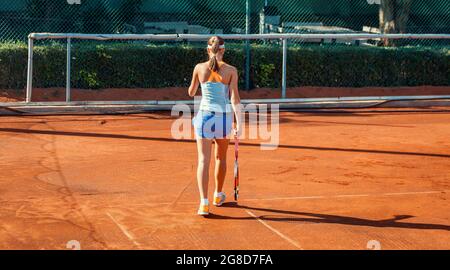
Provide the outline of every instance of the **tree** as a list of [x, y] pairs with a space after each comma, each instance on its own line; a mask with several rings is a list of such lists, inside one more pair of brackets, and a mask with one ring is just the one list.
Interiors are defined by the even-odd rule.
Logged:
[[[134, 33], [137, 31], [137, 26], [141, 24], [142, 19], [140, 16], [140, 14], [143, 2], [142, 0], [124, 0], [120, 6], [118, 11], [120, 20], [121, 20], [119, 27], [119, 32], [130, 32], [130, 31]], [[130, 29], [126, 27], [126, 26], [134, 28], [135, 29]]]
[[77, 21], [79, 17], [80, 7], [79, 5], [69, 5], [67, 0], [54, 0], [50, 1], [46, 0], [28, 0], [26, 3], [26, 10], [25, 12], [28, 20], [29, 30], [37, 32], [69, 32], [78, 30], [77, 27]]
[[104, 0], [99, 0], [94, 3], [93, 6], [89, 6], [82, 14], [83, 28], [83, 33], [104, 33], [106, 34], [115, 33], [116, 27], [116, 18], [112, 16], [110, 10], [107, 6], [107, 2]]
[[[389, 33], [405, 33], [407, 29], [407, 26], [411, 10], [412, 0], [381, 0], [380, 7], [379, 18], [380, 16], [380, 32], [388, 34]], [[393, 43], [386, 39], [382, 42], [387, 46]]]

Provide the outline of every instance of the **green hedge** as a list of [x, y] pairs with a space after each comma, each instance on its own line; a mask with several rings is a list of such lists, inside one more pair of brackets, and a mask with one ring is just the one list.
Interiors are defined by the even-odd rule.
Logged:
[[[346, 87], [387, 86], [450, 85], [450, 51], [448, 47], [434, 48], [407, 47], [401, 48], [355, 47], [345, 46], [308, 46], [290, 48], [288, 54], [288, 86], [342, 86]], [[120, 44], [99, 45], [95, 44], [75, 44], [73, 48], [72, 73], [72, 86], [78, 88], [144, 88], [182, 86], [188, 86], [194, 63], [206, 60], [205, 49], [191, 46]], [[61, 87], [65, 85], [65, 46], [58, 44], [47, 46], [36, 46], [34, 53], [34, 87]], [[256, 45], [252, 47], [252, 67], [251, 74], [252, 84], [256, 87], [279, 87], [281, 83], [281, 51], [279, 47]], [[25, 44], [0, 44], [0, 88], [23, 89], [26, 84], [27, 49]], [[231, 46], [227, 49], [226, 60], [240, 69], [240, 85], [244, 84], [244, 51], [242, 46]]]

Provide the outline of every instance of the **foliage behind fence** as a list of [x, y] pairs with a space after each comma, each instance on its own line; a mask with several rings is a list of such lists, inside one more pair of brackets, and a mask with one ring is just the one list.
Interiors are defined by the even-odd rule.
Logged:
[[[288, 87], [309, 86], [356, 87], [370, 86], [406, 86], [433, 85], [450, 86], [450, 49], [444, 47], [437, 49], [412, 47], [408, 48], [381, 48], [337, 46], [311, 46], [289, 48], [288, 69]], [[97, 45], [88, 44], [84, 45], [78, 44], [73, 47], [72, 86], [76, 88], [153, 88], [179, 86], [188, 86], [192, 72], [193, 63], [206, 60], [204, 47], [167, 45], [163, 46], [129, 44]], [[65, 47], [59, 44], [52, 46], [36, 46], [35, 51], [35, 66], [34, 87], [65, 87]], [[257, 45], [252, 48], [252, 67], [253, 81], [256, 87], [281, 87], [281, 51], [277, 46], [265, 45]], [[2, 44], [0, 48], [0, 88], [24, 89], [26, 83], [26, 73], [27, 51], [25, 44]], [[227, 51], [227, 61], [238, 67], [241, 75], [240, 84], [244, 82], [242, 64], [245, 50], [230, 47]]]

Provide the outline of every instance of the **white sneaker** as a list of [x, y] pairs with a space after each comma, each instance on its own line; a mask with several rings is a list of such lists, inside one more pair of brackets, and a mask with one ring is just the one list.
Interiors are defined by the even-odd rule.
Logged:
[[223, 193], [220, 194], [222, 195], [216, 196], [214, 198], [213, 205], [217, 206], [218, 207], [223, 206], [221, 205], [225, 202], [226, 198], [225, 194]]
[[209, 215], [209, 205], [200, 205], [198, 212], [198, 215], [205, 216]]

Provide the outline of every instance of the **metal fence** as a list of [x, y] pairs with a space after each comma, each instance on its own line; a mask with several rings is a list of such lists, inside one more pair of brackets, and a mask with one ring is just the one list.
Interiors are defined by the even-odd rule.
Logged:
[[0, 0], [0, 41], [25, 41], [28, 34], [34, 32], [128, 34], [250, 34], [274, 33], [394, 33], [398, 32], [417, 33], [450, 33], [450, 1], [434, 0], [267, 0], [99, 0]]
[[[188, 34], [165, 34], [160, 35], [146, 34], [104, 34], [100, 35], [92, 34], [76, 34], [54, 33], [33, 33], [29, 35], [28, 44], [28, 56], [27, 79], [26, 100], [27, 104], [31, 102], [33, 86], [33, 61], [34, 41], [37, 40], [49, 39], [66, 40], [67, 44], [66, 51], [66, 103], [71, 102], [71, 61], [72, 57], [71, 53], [72, 49], [71, 46], [72, 40], [97, 40], [101, 41], [118, 40], [164, 40], [179, 41], [183, 40], [200, 41], [206, 41], [210, 35]], [[425, 39], [442, 40], [450, 40], [450, 34], [296, 34], [291, 33], [287, 34], [268, 34], [232, 35], [228, 34], [222, 35], [224, 39], [229, 40], [282, 40], [282, 90], [282, 99], [286, 99], [287, 81], [287, 65], [288, 39], [316, 40], [333, 39], [359, 40], [374, 39], [380, 39], [401, 40], [408, 39], [421, 40]], [[426, 98], [437, 98], [445, 96], [418, 96], [413, 99]], [[281, 100], [277, 99], [272, 102], [284, 102]], [[395, 97], [395, 99], [400, 99], [406, 97]], [[295, 102], [301, 101], [297, 99]], [[445, 98], [450, 97], [446, 95]], [[374, 97], [378, 99], [381, 97]]]

